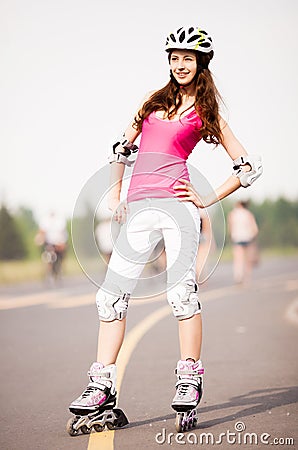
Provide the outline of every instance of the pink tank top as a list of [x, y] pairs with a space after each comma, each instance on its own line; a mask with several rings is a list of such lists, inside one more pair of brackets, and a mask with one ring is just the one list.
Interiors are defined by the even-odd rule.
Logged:
[[127, 197], [127, 201], [133, 201], [145, 198], [156, 197], [160, 198], [165, 197], [173, 197], [175, 191], [173, 188], [179, 178], [183, 178], [189, 180], [189, 176], [186, 161], [194, 148], [201, 138], [200, 133], [202, 122], [194, 109], [179, 120], [164, 120], [158, 117], [155, 112], [151, 113], [143, 122], [141, 139], [137, 158], [134, 166]]

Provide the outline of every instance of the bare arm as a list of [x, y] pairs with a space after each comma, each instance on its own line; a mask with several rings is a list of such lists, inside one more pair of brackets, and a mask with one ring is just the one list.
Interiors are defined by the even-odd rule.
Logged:
[[[110, 175], [110, 188], [108, 198], [108, 208], [114, 211], [120, 203], [120, 196], [122, 185], [122, 181], [125, 169], [125, 164], [121, 163], [114, 162], [109, 166], [111, 166]], [[132, 121], [125, 131], [125, 135], [129, 141], [133, 143], [136, 139], [140, 133], [140, 132], [136, 130], [133, 126], [133, 122]]]
[[[110, 187], [108, 195], [108, 208], [113, 212], [114, 216], [114, 220], [119, 223], [123, 223], [125, 222], [128, 209], [127, 202], [120, 203], [120, 198], [123, 178], [125, 170], [125, 164], [118, 162], [112, 162], [110, 165]], [[133, 127], [133, 123], [132, 121], [125, 131], [125, 135], [129, 141], [133, 143], [140, 133]]]
[[258, 226], [255, 219], [254, 215], [250, 212], [251, 229], [252, 231], [253, 236], [255, 237], [257, 236], [259, 231]]
[[[221, 118], [220, 119], [221, 130], [223, 135], [223, 146], [230, 157], [233, 160], [237, 159], [240, 156], [247, 155], [246, 151], [242, 145], [235, 136], [227, 123]], [[238, 178], [233, 175], [231, 175], [226, 181], [211, 194], [206, 198], [207, 206], [209, 206], [218, 201], [223, 199], [229, 195], [237, 190], [241, 185], [239, 178]], [[249, 170], [251, 166], [247, 165], [245, 170]]]
[[[119, 223], [125, 221], [127, 209], [126, 201], [122, 205], [120, 202], [120, 197], [122, 185], [122, 182], [125, 170], [125, 164], [118, 162], [111, 162], [110, 181], [110, 188], [108, 196], [108, 206], [110, 210], [115, 211], [115, 220], [119, 222]], [[132, 143], [133, 143], [141, 133], [133, 126], [134, 122], [133, 120], [126, 129], [124, 134], [127, 139]], [[149, 99], [153, 92], [151, 92], [146, 95], [141, 104], [139, 110], [145, 102]]]

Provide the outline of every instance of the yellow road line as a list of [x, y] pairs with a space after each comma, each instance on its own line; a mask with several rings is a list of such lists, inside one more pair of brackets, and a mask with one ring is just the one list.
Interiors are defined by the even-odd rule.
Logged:
[[[56, 309], [65, 308], [72, 308], [84, 306], [95, 303], [94, 294], [85, 294], [72, 297], [70, 293], [60, 290], [61, 291], [41, 292], [21, 295], [14, 297], [8, 296], [0, 298], [0, 310], [6, 310], [29, 307], [30, 306], [47, 305], [47, 307]], [[288, 274], [283, 274], [266, 277], [258, 280], [254, 280], [252, 285], [254, 288], [263, 289], [281, 284], [286, 291], [293, 291], [297, 290], [297, 282], [295, 278], [296, 273], [286, 273]], [[227, 294], [232, 294], [240, 291], [236, 286], [228, 286], [223, 288], [218, 288], [206, 291], [202, 288], [201, 293], [203, 297], [203, 301], [221, 297], [224, 292]], [[132, 299], [131, 306], [136, 306], [160, 301], [165, 299], [165, 292], [154, 296], [142, 299]]]
[[39, 292], [41, 293], [27, 294], [23, 295], [12, 298], [8, 297], [9, 298], [2, 298], [0, 301], [0, 310], [7, 310], [26, 307], [39, 305], [49, 303], [53, 301], [57, 301], [57, 298], [61, 297], [61, 293], [53, 292]]
[[[34, 306], [45, 305], [51, 309], [56, 309], [73, 308], [95, 304], [95, 294], [93, 293], [76, 296], [72, 296], [68, 293], [64, 293], [63, 291], [57, 292], [47, 292], [28, 294], [13, 298], [8, 298], [0, 299], [0, 310], [6, 310], [22, 308]], [[232, 293], [236, 290], [234, 286], [229, 287], [213, 289], [209, 291], [202, 292], [203, 297], [203, 301], [217, 298], [222, 296], [223, 292]], [[166, 301], [166, 294], [162, 293], [148, 298], [140, 299], [131, 299], [130, 307], [141, 306], [145, 304], [163, 301]]]
[[[127, 364], [135, 348], [143, 336], [148, 331], [159, 321], [171, 313], [171, 308], [167, 305], [161, 308], [160, 308], [151, 314], [137, 325], [127, 334], [117, 360], [117, 370], [118, 374], [117, 381], [117, 391], [119, 395], [121, 385]], [[87, 450], [114, 450], [114, 431], [106, 431], [108, 432], [92, 433], [89, 438], [88, 448]], [[213, 300], [224, 297], [227, 295], [239, 294], [239, 289], [234, 286], [229, 286], [221, 288], [215, 289], [203, 293], [203, 304], [207, 301]]]
[[[71, 298], [59, 299], [48, 304], [48, 308], [53, 309], [57, 309], [74, 308], [89, 305], [95, 304], [95, 293], [92, 294], [84, 295]], [[143, 304], [161, 301], [166, 299], [165, 294], [161, 294], [147, 299], [140, 299], [136, 300], [132, 298], [130, 301], [130, 307], [133, 306], [143, 305]], [[0, 307], [1, 309], [1, 302]]]
[[[14, 297], [0, 298], [0, 310], [8, 310], [36, 306], [45, 305], [51, 309], [57, 309], [72, 308], [95, 304], [95, 293], [85, 294], [77, 296], [71, 296], [71, 294], [62, 291], [58, 292], [52, 291], [54, 292], [45, 292], [26, 294]], [[146, 299], [131, 300], [131, 304], [135, 306], [160, 301], [165, 299], [165, 293]]]
[[[126, 336], [117, 360], [117, 391], [119, 396], [119, 394], [126, 367], [135, 348], [144, 335], [148, 331], [158, 322], [171, 313], [171, 308], [167, 305], [161, 308], [160, 308], [148, 316], [132, 329]], [[89, 438], [88, 450], [113, 450], [114, 446], [114, 431], [106, 431], [108, 432], [92, 433]]]

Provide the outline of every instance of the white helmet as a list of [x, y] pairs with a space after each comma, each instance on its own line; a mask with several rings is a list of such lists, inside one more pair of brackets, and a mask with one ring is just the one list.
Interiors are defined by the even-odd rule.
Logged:
[[210, 37], [206, 31], [202, 30], [198, 27], [189, 26], [191, 27], [182, 27], [175, 31], [169, 34], [166, 40], [165, 50], [168, 51], [175, 49], [196, 50], [204, 53], [208, 53], [213, 50], [212, 38]]

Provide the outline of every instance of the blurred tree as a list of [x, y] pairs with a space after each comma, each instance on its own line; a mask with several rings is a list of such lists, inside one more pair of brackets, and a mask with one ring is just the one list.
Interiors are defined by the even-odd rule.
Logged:
[[19, 230], [16, 222], [14, 218], [10, 213], [5, 205], [2, 205], [0, 209], [0, 260], [4, 260], [23, 259], [27, 256], [26, 253], [26, 249], [22, 235]]
[[15, 220], [17, 224], [19, 230], [22, 236], [25, 245], [28, 258], [33, 259], [40, 256], [40, 248], [37, 247], [34, 241], [38, 228], [38, 225], [34, 217], [33, 211], [31, 209], [21, 206], [18, 210], [15, 216]]
[[94, 231], [97, 224], [97, 220], [94, 213], [92, 206], [86, 202], [82, 207], [80, 216], [73, 216], [71, 224], [71, 229], [72, 241], [74, 246], [74, 250], [79, 258], [82, 256], [87, 257], [98, 257], [98, 251], [95, 240], [95, 236]]
[[[259, 233], [258, 240], [260, 247], [264, 248], [277, 247], [275, 248], [292, 247], [298, 247], [298, 200], [289, 200], [281, 197], [276, 200], [265, 200], [261, 203], [257, 203], [252, 201], [249, 202], [249, 209], [251, 210], [255, 217], [259, 227]], [[234, 204], [229, 199], [223, 201], [223, 206], [226, 215]]]

